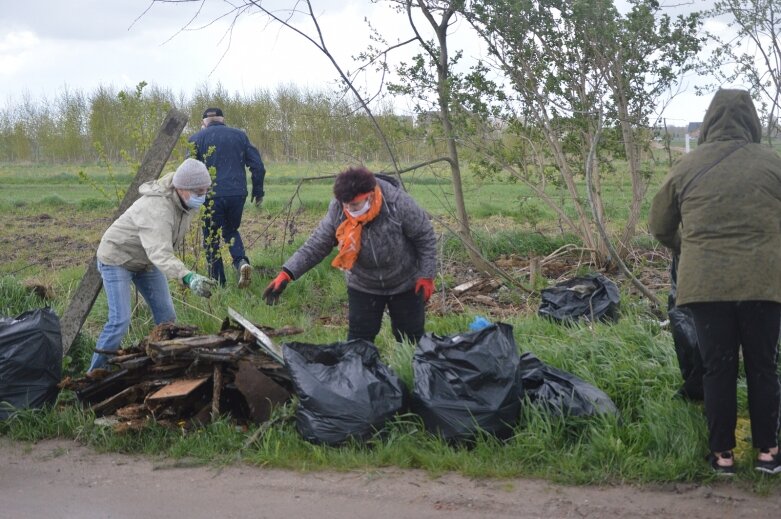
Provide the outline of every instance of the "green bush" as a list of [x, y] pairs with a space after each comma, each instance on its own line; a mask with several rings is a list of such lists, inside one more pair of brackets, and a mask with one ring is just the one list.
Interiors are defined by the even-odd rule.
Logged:
[[0, 278], [0, 316], [7, 317], [14, 317], [24, 312], [38, 308], [47, 306], [46, 301], [39, 297], [32, 291], [21, 285], [17, 280], [10, 276], [4, 276]]

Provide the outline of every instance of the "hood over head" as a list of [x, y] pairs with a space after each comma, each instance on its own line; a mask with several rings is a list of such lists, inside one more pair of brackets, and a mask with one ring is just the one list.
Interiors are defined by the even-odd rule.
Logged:
[[706, 112], [698, 140], [698, 145], [710, 142], [740, 140], [757, 143], [761, 143], [762, 127], [753, 102], [748, 92], [744, 90], [732, 89], [720, 89], [715, 94]]
[[170, 195], [174, 188], [173, 181], [174, 172], [171, 172], [158, 179], [146, 182], [139, 187], [139, 194], [142, 196], [170, 196]]

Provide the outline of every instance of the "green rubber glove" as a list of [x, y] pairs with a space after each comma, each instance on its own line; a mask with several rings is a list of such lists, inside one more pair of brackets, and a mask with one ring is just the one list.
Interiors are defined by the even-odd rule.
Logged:
[[184, 277], [183, 281], [191, 290], [195, 294], [202, 297], [209, 298], [212, 294], [212, 289], [216, 286], [216, 282], [211, 279], [193, 272], [191, 272]]

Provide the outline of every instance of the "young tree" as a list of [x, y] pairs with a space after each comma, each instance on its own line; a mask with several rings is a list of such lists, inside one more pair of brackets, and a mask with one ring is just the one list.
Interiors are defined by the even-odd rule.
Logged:
[[706, 36], [718, 46], [701, 69], [701, 73], [713, 75], [718, 84], [737, 82], [743, 84], [747, 83], [752, 95], [760, 104], [760, 112], [766, 123], [767, 139], [770, 144], [774, 134], [779, 131], [779, 118], [781, 94], [781, 2], [774, 0], [719, 0], [708, 14], [714, 18], [723, 17], [728, 20], [727, 24], [733, 31], [731, 37], [709, 32]]
[[[485, 271], [492, 271], [491, 267], [481, 256], [473, 240], [464, 198], [461, 164], [457, 142], [459, 136], [455, 129], [453, 108], [458, 112], [459, 108], [456, 102], [457, 96], [453, 89], [460, 81], [458, 75], [453, 72], [453, 67], [461, 57], [460, 51], [451, 56], [448, 38], [448, 32], [455, 16], [464, 8], [464, 0], [400, 0], [391, 2], [398, 4], [406, 14], [417, 42], [424, 51], [413, 58], [411, 65], [400, 65], [398, 71], [399, 77], [405, 78], [405, 83], [391, 85], [390, 90], [398, 94], [408, 95], [418, 100], [417, 108], [420, 113], [427, 113], [424, 103], [430, 102], [433, 93], [435, 111], [437, 115], [436, 122], [441, 128], [446, 150], [444, 159], [448, 163], [451, 175], [459, 237], [466, 246], [472, 263], [477, 267]], [[421, 13], [434, 36], [433, 40], [424, 38], [416, 23], [414, 16], [415, 12]]]
[[[640, 153], [650, 137], [648, 117], [660, 97], [684, 69], [700, 45], [695, 33], [699, 22], [696, 14], [674, 20], [660, 13], [657, 1], [632, 1], [630, 12], [622, 16], [609, 0], [473, 0], [465, 8], [465, 14], [487, 45], [491, 59], [472, 73], [471, 98], [467, 98], [488, 123], [499, 119], [513, 138], [499, 134], [488, 146], [478, 143], [485, 167], [508, 171], [531, 187], [559, 216], [562, 223], [581, 238], [585, 246], [593, 251], [598, 265], [621, 259], [622, 246], [616, 254], [609, 252], [610, 244], [599, 237], [593, 223], [606, 220], [601, 190], [600, 173], [609, 168], [608, 160], [615, 155], [627, 157], [632, 185], [630, 213], [620, 239], [623, 246], [634, 234], [650, 173], [643, 170]], [[549, 184], [560, 186], [573, 210], [569, 211], [546, 190]], [[587, 175], [593, 180], [588, 187], [591, 218], [578, 181]], [[497, 81], [484, 80], [489, 71], [499, 77]]]

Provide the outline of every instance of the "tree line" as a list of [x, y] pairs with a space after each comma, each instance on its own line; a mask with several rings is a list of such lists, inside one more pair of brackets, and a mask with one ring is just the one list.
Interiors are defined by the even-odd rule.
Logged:
[[[190, 97], [142, 81], [131, 90], [102, 85], [90, 92], [65, 88], [52, 99], [32, 99], [29, 95], [0, 109], [0, 161], [10, 163], [26, 162], [45, 163], [139, 162], [168, 111], [173, 107], [191, 115], [183, 135], [190, 135], [200, 128], [202, 111], [207, 107], [216, 106], [223, 109], [227, 124], [244, 130], [261, 151], [264, 159], [279, 162], [319, 161], [368, 162], [385, 160], [385, 153], [369, 118], [334, 92], [308, 90], [289, 85], [270, 90], [259, 89], [248, 95], [233, 94], [221, 85], [211, 89], [207, 86], [199, 87]], [[422, 148], [420, 136], [426, 132], [413, 117], [396, 115], [388, 104], [379, 108], [377, 118], [385, 134], [393, 136], [398, 152], [407, 163], [430, 152]]]

